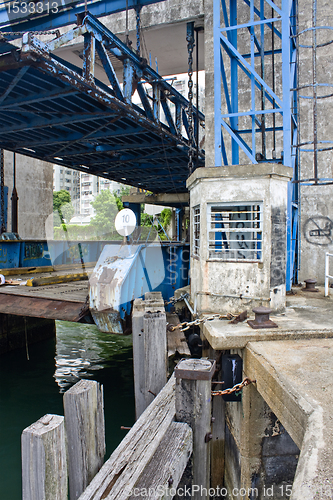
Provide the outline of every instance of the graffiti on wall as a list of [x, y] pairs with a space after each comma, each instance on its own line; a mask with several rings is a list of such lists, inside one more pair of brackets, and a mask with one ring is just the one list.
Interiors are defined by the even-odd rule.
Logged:
[[315, 245], [325, 246], [332, 243], [332, 239], [333, 221], [329, 217], [321, 216], [314, 216], [307, 219], [304, 225], [304, 236], [308, 243]]

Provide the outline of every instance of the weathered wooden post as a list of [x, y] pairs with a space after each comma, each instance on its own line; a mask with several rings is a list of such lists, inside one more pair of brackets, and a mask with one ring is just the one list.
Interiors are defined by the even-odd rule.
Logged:
[[63, 399], [64, 405], [65, 421], [68, 451], [68, 461], [70, 500], [76, 500], [86, 488], [103, 464], [105, 452], [105, 438], [104, 417], [103, 394], [102, 387], [95, 381], [85, 380], [81, 380], [66, 392]]
[[186, 359], [180, 361], [175, 369], [176, 385], [175, 401], [176, 411], [176, 421], [188, 423], [192, 429], [193, 433], [193, 466], [192, 495], [195, 500], [209, 499], [210, 475], [210, 449], [209, 442], [211, 439], [211, 380], [215, 370], [215, 361], [199, 359]]
[[67, 470], [65, 436], [64, 417], [56, 415], [47, 414], [24, 430], [21, 437], [22, 453], [22, 500], [66, 500], [68, 487]]
[[135, 391], [135, 396], [136, 416], [137, 420], [139, 417], [167, 382], [167, 356], [166, 333], [166, 317], [163, 299], [160, 292], [149, 292], [145, 294], [145, 301], [138, 299], [134, 300], [134, 305], [132, 319], [133, 343], [134, 383]]

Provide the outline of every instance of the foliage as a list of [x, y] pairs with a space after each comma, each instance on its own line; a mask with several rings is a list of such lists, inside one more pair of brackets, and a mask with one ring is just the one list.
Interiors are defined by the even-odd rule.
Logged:
[[90, 226], [96, 228], [100, 235], [107, 235], [114, 232], [114, 220], [118, 211], [116, 200], [115, 196], [108, 190], [104, 190], [100, 192], [100, 193], [91, 204], [95, 211], [95, 216], [91, 219]]
[[68, 191], [63, 190], [53, 192], [53, 211], [59, 214], [60, 222], [63, 224], [66, 222], [68, 223], [74, 214], [74, 209], [71, 202], [71, 197]]
[[127, 186], [122, 186], [118, 195], [118, 191], [116, 190], [113, 191], [113, 195], [115, 199], [117, 205], [118, 211], [122, 210], [123, 209], [122, 196], [128, 195], [130, 190], [131, 189]]
[[[54, 224], [59, 227], [54, 227], [54, 239], [59, 240], [65, 239], [76, 240], [99, 240], [103, 239], [110, 240], [119, 240], [123, 238], [115, 231], [114, 220], [118, 211], [123, 210], [123, 205], [121, 200], [122, 196], [129, 194], [129, 187], [122, 187], [119, 193], [116, 191], [103, 190], [95, 199], [91, 204], [95, 211], [95, 215], [91, 220], [90, 224], [84, 225], [64, 224], [64, 220], [69, 221], [66, 209], [71, 197], [68, 192], [64, 190], [54, 193], [54, 209], [59, 215], [58, 222]], [[141, 237], [147, 237], [152, 227], [156, 230], [149, 236], [158, 235], [163, 240], [166, 238], [161, 226], [162, 225], [165, 231], [169, 226], [171, 221], [172, 213], [172, 209], [164, 208], [158, 218], [161, 224], [157, 224], [156, 218], [153, 227], [152, 225], [153, 217], [141, 212], [141, 227], [145, 228], [141, 233]], [[70, 208], [74, 211], [70, 203]], [[56, 222], [56, 216], [53, 220]], [[72, 218], [73, 212], [70, 216]]]
[[171, 222], [172, 214], [172, 210], [168, 208], [164, 208], [166, 209], [163, 209], [159, 218], [160, 221], [165, 230], [168, 228]]
[[81, 241], [92, 241], [97, 240], [99, 241], [103, 239], [122, 240], [123, 238], [115, 232], [111, 234], [105, 234], [101, 235], [97, 228], [91, 224], [87, 225], [82, 225], [70, 224], [66, 226], [62, 225], [58, 227], [54, 227], [54, 240], [60, 240]]
[[[163, 230], [160, 225], [162, 225], [165, 231], [166, 231], [170, 224], [172, 215], [172, 210], [168, 208], [164, 208], [158, 218], [160, 224], [158, 224], [155, 217], [153, 228], [154, 227], [158, 233], [159, 237], [163, 240], [167, 238], [166, 237]], [[141, 213], [141, 226], [146, 227], [152, 227], [153, 217], [145, 213]]]

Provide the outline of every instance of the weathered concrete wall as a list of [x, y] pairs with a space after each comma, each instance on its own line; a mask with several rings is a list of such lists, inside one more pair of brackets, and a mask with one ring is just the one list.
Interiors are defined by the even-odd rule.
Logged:
[[[291, 340], [268, 342], [249, 342], [246, 347], [244, 355], [244, 373], [249, 377], [256, 380], [256, 388], [283, 425], [300, 450], [299, 458], [293, 486], [291, 500], [328, 500], [332, 498], [333, 471], [332, 464], [332, 454], [328, 451], [332, 449], [332, 399], [333, 393], [330, 383], [325, 375], [330, 372], [332, 363], [333, 342], [332, 338], [324, 339], [311, 339], [306, 338], [295, 341]], [[249, 392], [245, 391], [244, 397]]]
[[[307, 278], [315, 278], [321, 285], [324, 281], [324, 255], [327, 251], [333, 254], [333, 208], [332, 185], [325, 186], [302, 186], [300, 191], [301, 197], [301, 255], [300, 278], [301, 282]], [[327, 99], [319, 98], [317, 102], [317, 141], [333, 141], [331, 118], [333, 114], [333, 97]], [[333, 69], [332, 48], [331, 44], [317, 48], [316, 80], [320, 84], [326, 83], [333, 84]], [[314, 141], [314, 122], [313, 99], [300, 98], [300, 130], [302, 143]], [[299, 61], [299, 85], [311, 84], [313, 80], [312, 67], [312, 49], [301, 47]], [[323, 151], [318, 153], [318, 178], [333, 178], [333, 151]], [[317, 0], [317, 26], [333, 26], [333, 12], [329, 0]], [[314, 177], [314, 154], [310, 152], [302, 152], [300, 156], [300, 166], [301, 178], [306, 179]], [[311, 12], [311, 5], [305, 0], [299, 0], [299, 22], [300, 30], [311, 27], [312, 23]], [[317, 43], [321, 44], [332, 40], [332, 30], [317, 30]], [[299, 43], [303, 45], [313, 45], [313, 33], [309, 30], [300, 36]], [[317, 87], [317, 92], [319, 97], [332, 94], [330, 87]], [[309, 98], [313, 93], [312, 89], [303, 89], [300, 94]], [[332, 146], [332, 144], [321, 144], [318, 149]], [[306, 149], [311, 149], [312, 145], [302, 147]]]
[[[156, 3], [143, 7], [140, 14], [141, 20], [141, 25], [143, 29], [156, 29], [164, 25], [171, 24], [193, 20], [204, 15], [204, 0], [193, 0], [185, 2], [182, 0], [168, 0]], [[125, 11], [100, 18], [101, 21], [115, 33], [120, 34], [125, 32], [126, 22], [126, 18]], [[136, 27], [136, 14], [134, 9], [130, 9], [128, 15], [129, 31], [135, 31]]]
[[[213, 411], [214, 420], [212, 428], [213, 436], [212, 445], [216, 442], [223, 453], [222, 458], [212, 450], [211, 459], [211, 488], [220, 487], [228, 500], [242, 500], [246, 499], [255, 500], [287, 500], [290, 496], [297, 466], [300, 451], [254, 385], [250, 385], [243, 390], [241, 401], [237, 402], [225, 401], [219, 396], [213, 397], [213, 406], [218, 405], [220, 411]], [[221, 366], [221, 355], [235, 354], [243, 358], [244, 350], [234, 349], [228, 351], [216, 351], [211, 348], [208, 343], [204, 342], [205, 350], [203, 354], [211, 359], [217, 358], [217, 364]], [[224, 380], [224, 374], [219, 371], [218, 380]], [[218, 390], [221, 386], [215, 386], [212, 390]]]
[[0, 313], [0, 355], [12, 350], [23, 348], [33, 343], [49, 338], [55, 337], [56, 333], [54, 320], [30, 317], [17, 316]]
[[[45, 222], [47, 218], [53, 211], [53, 168], [51, 163], [44, 162], [20, 155], [16, 155], [16, 188], [19, 199], [18, 204], [18, 233], [22, 239], [46, 239], [45, 226]], [[4, 162], [5, 160], [5, 185], [9, 187], [8, 194], [8, 213], [7, 232], [11, 231], [11, 199], [13, 184], [13, 153], [5, 151]]]
[[[192, 212], [194, 207], [200, 207], [200, 246], [199, 255], [191, 255], [191, 290], [192, 300], [196, 299], [199, 311], [239, 312], [245, 308], [250, 311], [253, 307], [262, 303], [276, 310], [282, 310], [285, 304], [286, 207], [287, 193], [287, 182], [290, 178], [289, 169], [280, 165], [261, 164], [205, 169], [197, 169], [188, 180], [190, 192], [190, 206]], [[263, 202], [262, 241], [262, 257], [259, 262], [232, 261], [210, 258], [208, 247], [208, 204], [226, 202], [243, 204]], [[230, 298], [229, 295], [247, 296], [256, 300]], [[214, 297], [208, 294], [217, 294], [221, 297]], [[191, 247], [193, 253], [193, 230]]]
[[[301, 189], [301, 257], [301, 263], [299, 276], [300, 282], [308, 278], [313, 278], [317, 280], [318, 284], [323, 284], [325, 275], [325, 252], [333, 253], [333, 206], [332, 185], [318, 187], [314, 186], [303, 186]], [[331, 258], [331, 265], [330, 274], [332, 274], [333, 264], [333, 259]]]

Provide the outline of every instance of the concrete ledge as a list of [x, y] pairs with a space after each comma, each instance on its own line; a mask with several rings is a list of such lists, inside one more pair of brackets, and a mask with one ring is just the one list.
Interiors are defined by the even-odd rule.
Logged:
[[284, 166], [280, 164], [272, 163], [261, 163], [259, 164], [255, 164], [235, 165], [224, 167], [202, 167], [195, 170], [188, 179], [186, 185], [188, 188], [199, 179], [233, 178], [246, 179], [257, 177], [277, 177], [284, 178], [288, 182], [292, 177], [292, 168]]
[[156, 205], [182, 207], [184, 204], [187, 205], [189, 204], [189, 193], [162, 193], [156, 194], [136, 193], [131, 194], [122, 196], [122, 202], [136, 203], [145, 204], [151, 204]]
[[291, 500], [327, 500], [332, 498], [333, 488], [332, 456], [331, 452], [333, 444], [333, 425], [330, 408], [333, 394], [333, 386], [330, 377], [333, 371], [333, 339], [318, 339], [307, 340], [266, 342], [252, 342], [248, 344], [244, 354], [244, 373], [251, 378], [255, 378], [258, 391], [279, 419], [301, 451], [294, 481]]
[[284, 340], [288, 339], [292, 340], [308, 338], [333, 338], [333, 317], [332, 298], [324, 298], [322, 288], [319, 293], [310, 295], [303, 292], [298, 292], [298, 296], [288, 297], [288, 306], [283, 314], [271, 315], [270, 319], [278, 324], [278, 328], [257, 330], [252, 328], [245, 322], [234, 325], [225, 320], [215, 320], [207, 322], [203, 325], [203, 333], [213, 349], [218, 350], [224, 350], [236, 348], [244, 348], [248, 342], [273, 340]]

